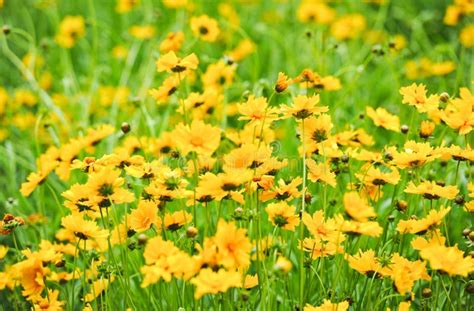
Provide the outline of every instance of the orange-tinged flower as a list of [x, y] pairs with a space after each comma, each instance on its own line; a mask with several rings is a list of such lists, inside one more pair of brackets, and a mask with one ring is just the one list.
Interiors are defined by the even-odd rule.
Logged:
[[182, 123], [178, 124], [173, 132], [177, 145], [184, 156], [193, 151], [200, 155], [212, 155], [219, 145], [221, 138], [221, 130], [217, 128], [198, 120], [194, 120], [190, 125], [185, 125]]
[[35, 311], [58, 311], [63, 310], [63, 309], [65, 302], [63, 301], [58, 300], [58, 299], [60, 292], [59, 290], [54, 290], [48, 289], [48, 293], [46, 297], [41, 297], [37, 300], [34, 302], [33, 307]]
[[328, 163], [317, 163], [312, 159], [308, 159], [306, 162], [306, 166], [307, 165], [309, 170], [308, 173], [308, 179], [312, 181], [312, 182], [316, 182], [321, 181], [333, 187], [337, 186], [336, 185], [336, 175], [332, 172], [331, 171]]
[[194, 70], [197, 68], [199, 61], [196, 55], [193, 53], [183, 58], [179, 58], [174, 51], [170, 51], [159, 58], [156, 63], [157, 68], [158, 72], [166, 71], [170, 73], [179, 73], [183, 72], [187, 70]]
[[368, 205], [367, 201], [359, 196], [357, 192], [349, 192], [344, 194], [343, 203], [344, 201], [344, 207], [347, 214], [353, 219], [360, 222], [365, 222], [372, 218], [377, 216], [377, 215], [372, 207]]
[[439, 186], [436, 182], [432, 181], [427, 181], [423, 182], [416, 186], [411, 180], [404, 192], [412, 194], [421, 194], [427, 199], [431, 200], [435, 199], [444, 198], [451, 200], [455, 198], [459, 191], [459, 189], [455, 186]]
[[285, 230], [294, 231], [295, 227], [299, 224], [299, 219], [298, 215], [295, 215], [295, 208], [293, 205], [289, 205], [283, 201], [284, 202], [273, 203], [269, 204], [265, 209], [273, 225], [280, 227]]
[[85, 220], [79, 213], [75, 213], [70, 215], [63, 217], [61, 221], [61, 225], [69, 232], [78, 238], [83, 240], [94, 239], [102, 239], [106, 238], [109, 234], [107, 230], [99, 228], [99, 227], [95, 221]]
[[424, 233], [428, 230], [432, 230], [441, 224], [443, 218], [448, 214], [451, 209], [450, 207], [446, 208], [442, 208], [438, 211], [434, 210], [431, 210], [428, 215], [424, 218], [419, 220], [415, 219], [405, 220], [400, 220], [397, 226], [397, 231], [403, 234], [407, 233], [418, 234]]
[[159, 218], [158, 217], [158, 209], [156, 203], [152, 201], [140, 200], [137, 208], [132, 210], [128, 219], [128, 226], [133, 230], [137, 232], [141, 232], [150, 229], [152, 225], [155, 225], [159, 230], [161, 227], [158, 222]]
[[260, 126], [256, 129], [260, 130], [262, 122], [269, 124], [278, 119], [277, 112], [279, 111], [275, 108], [268, 107], [268, 103], [266, 97], [255, 97], [254, 95], [250, 95], [247, 101], [238, 105], [239, 112], [242, 116], [238, 120], [248, 120], [251, 125]]
[[279, 72], [277, 80], [274, 88], [277, 93], [280, 93], [286, 90], [292, 82], [292, 80], [287, 77], [283, 72]]
[[250, 253], [252, 246], [246, 234], [247, 230], [245, 229], [240, 229], [232, 222], [228, 223], [221, 218], [218, 223], [216, 234], [215, 233], [214, 241], [219, 251], [222, 265], [229, 269], [234, 268], [242, 268], [247, 267], [250, 263]]
[[184, 33], [180, 31], [176, 32], [169, 32], [166, 37], [160, 44], [159, 49], [161, 53], [167, 53], [171, 51], [177, 52], [181, 47], [183, 42], [184, 42]]
[[416, 107], [419, 112], [428, 112], [434, 110], [438, 108], [439, 99], [439, 95], [430, 95], [428, 98], [426, 94], [427, 92], [425, 85], [422, 84], [418, 85], [414, 82], [411, 86], [401, 87], [400, 94], [403, 95], [402, 103], [411, 105]]
[[397, 132], [400, 132], [400, 121], [398, 116], [390, 114], [386, 109], [380, 107], [375, 110], [371, 107], [366, 107], [366, 112], [370, 119], [371, 118], [375, 125], [390, 130]]
[[419, 260], [415, 261], [411, 261], [401, 256], [396, 252], [391, 259], [390, 269], [389, 273], [394, 282], [398, 292], [401, 294], [405, 294], [411, 292], [415, 281], [422, 279], [425, 280], [429, 280], [431, 279], [426, 270], [425, 263]]
[[220, 33], [220, 29], [218, 24], [216, 20], [206, 15], [202, 15], [198, 17], [192, 17], [190, 22], [192, 31], [195, 36], [203, 40], [203, 41], [212, 42], [216, 41]]
[[203, 295], [208, 294], [213, 294], [222, 293], [226, 292], [229, 288], [234, 287], [241, 287], [242, 283], [242, 277], [240, 273], [236, 271], [228, 271], [221, 269], [215, 273], [212, 269], [207, 268], [201, 270], [199, 274], [189, 282], [196, 286], [195, 295], [194, 294], [195, 299], [200, 299]]

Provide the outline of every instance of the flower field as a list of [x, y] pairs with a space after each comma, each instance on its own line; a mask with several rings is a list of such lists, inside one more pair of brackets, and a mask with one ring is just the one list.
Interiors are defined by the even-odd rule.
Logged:
[[313, 0], [0, 0], [0, 310], [473, 310], [474, 299], [474, 2], [470, 0], [331, 1]]

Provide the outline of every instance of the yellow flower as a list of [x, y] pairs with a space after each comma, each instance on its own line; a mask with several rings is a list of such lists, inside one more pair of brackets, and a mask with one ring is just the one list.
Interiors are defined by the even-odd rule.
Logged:
[[422, 279], [425, 280], [429, 280], [431, 279], [426, 270], [425, 263], [419, 260], [415, 261], [411, 261], [401, 256], [396, 252], [391, 259], [390, 268], [390, 275], [394, 282], [397, 290], [400, 294], [405, 294], [411, 292], [415, 281]]
[[114, 280], [114, 276], [111, 276], [109, 279], [103, 278], [93, 281], [92, 285], [91, 292], [86, 294], [84, 297], [84, 301], [87, 302], [91, 302], [97, 298], [103, 292], [107, 290], [110, 285]]
[[396, 150], [392, 150], [392, 163], [398, 167], [402, 169], [410, 167], [413, 168], [420, 167], [427, 163], [431, 162], [435, 159], [439, 157], [434, 151], [429, 143], [418, 143], [414, 141], [409, 141], [404, 144], [404, 151], [400, 152]]
[[361, 32], [366, 28], [366, 22], [365, 17], [359, 14], [349, 14], [344, 16], [343, 16], [336, 20], [331, 26], [331, 32], [332, 36], [339, 40], [345, 40], [352, 39], [358, 37]]
[[56, 42], [62, 47], [66, 48], [70, 48], [74, 46], [77, 40], [85, 35], [85, 24], [83, 16], [66, 16], [61, 22], [59, 27], [59, 31], [55, 38]]
[[472, 25], [468, 25], [462, 29], [459, 35], [459, 39], [462, 45], [467, 48], [470, 48], [474, 46], [474, 24], [470, 24]]
[[360, 197], [357, 192], [349, 192], [344, 194], [343, 203], [344, 201], [344, 207], [347, 214], [353, 219], [360, 222], [365, 222], [369, 220], [369, 218], [377, 217], [377, 215], [372, 207], [367, 204], [366, 200]]
[[459, 189], [455, 186], [446, 186], [444, 187], [437, 184], [433, 181], [426, 181], [421, 183], [417, 186], [411, 181], [405, 190], [406, 193], [415, 194], [421, 194], [427, 199], [431, 200], [435, 199], [444, 198], [451, 200], [455, 198], [459, 191]]
[[220, 261], [223, 266], [229, 269], [234, 268], [246, 268], [250, 263], [250, 253], [252, 246], [246, 234], [247, 230], [245, 229], [240, 229], [232, 222], [227, 223], [223, 219], [219, 219], [216, 233], [214, 237], [214, 241], [218, 249], [221, 260]]
[[66, 229], [66, 231], [71, 233], [78, 238], [82, 240], [95, 239], [102, 239], [106, 238], [109, 234], [106, 229], [100, 229], [95, 221], [91, 221], [85, 220], [79, 213], [75, 213], [70, 215], [63, 217], [61, 221], [61, 225]]
[[402, 103], [410, 105], [416, 107], [419, 112], [428, 112], [437, 109], [439, 101], [439, 95], [430, 95], [428, 98], [426, 95], [426, 87], [422, 84], [418, 85], [414, 82], [411, 86], [401, 87], [400, 94], [403, 95]]
[[328, 163], [317, 163], [312, 159], [308, 159], [306, 162], [306, 166], [307, 165], [309, 170], [308, 173], [308, 179], [315, 183], [319, 181], [326, 183], [334, 188], [336, 185], [336, 175], [332, 172], [331, 171]]
[[185, 125], [182, 123], [178, 124], [173, 132], [176, 143], [180, 151], [185, 155], [193, 151], [200, 155], [212, 155], [214, 151], [218, 148], [221, 138], [221, 130], [217, 128], [198, 120], [194, 120], [190, 125]]
[[257, 97], [256, 99], [254, 95], [250, 95], [247, 102], [238, 105], [239, 112], [242, 116], [238, 120], [248, 120], [251, 125], [259, 126], [257, 130], [260, 130], [262, 122], [266, 123], [270, 123], [278, 119], [277, 112], [278, 110], [275, 108], [268, 107], [268, 103], [266, 97]]
[[137, 208], [132, 210], [130, 214], [128, 224], [131, 229], [137, 232], [141, 232], [149, 229], [154, 224], [159, 230], [161, 227], [158, 223], [158, 209], [155, 202], [151, 201], [141, 200], [140, 201]]
[[191, 214], [183, 210], [184, 211], [177, 211], [173, 213], [166, 213], [164, 219], [164, 224], [165, 228], [171, 231], [175, 231], [179, 229], [184, 225], [192, 221], [193, 217]]
[[221, 89], [225, 86], [230, 85], [233, 81], [235, 73], [236, 67], [235, 65], [231, 65], [221, 60], [217, 62], [209, 65], [206, 71], [202, 77], [202, 81], [206, 89], [210, 88]]
[[290, 106], [286, 105], [282, 105], [280, 109], [285, 118], [294, 117], [297, 119], [305, 119], [315, 114], [319, 114], [323, 112], [327, 112], [328, 108], [325, 106], [320, 107], [318, 106], [320, 99], [320, 95], [314, 95], [310, 97], [299, 95], [293, 99], [293, 105]]
[[58, 300], [58, 295], [59, 297], [60, 291], [58, 290], [54, 290], [48, 289], [48, 293], [46, 297], [41, 297], [36, 301], [34, 303], [33, 307], [35, 311], [56, 311], [63, 310], [63, 307], [65, 303], [66, 302]]
[[279, 72], [277, 80], [274, 88], [277, 93], [281, 93], [281, 92], [285, 91], [292, 82], [292, 80], [287, 77], [283, 72]]
[[303, 0], [300, 4], [297, 10], [297, 18], [302, 22], [312, 22], [320, 24], [328, 24], [333, 21], [336, 15], [336, 11], [329, 6], [325, 3], [316, 1], [308, 0]]
[[176, 92], [180, 82], [180, 78], [185, 78], [183, 77], [178, 77], [178, 75], [172, 75], [163, 81], [161, 86], [157, 89], [150, 89], [149, 94], [159, 103], [164, 103], [168, 100], [170, 96]]
[[434, 210], [431, 210], [428, 215], [424, 218], [419, 220], [415, 219], [405, 220], [400, 220], [397, 226], [397, 231], [403, 234], [408, 233], [416, 234], [420, 234], [424, 233], [428, 230], [434, 230], [437, 225], [438, 227], [441, 223], [443, 218], [448, 214], [451, 209], [450, 207], [446, 208], [442, 208], [438, 211]]
[[183, 72], [187, 70], [195, 70], [197, 67], [199, 62], [197, 56], [193, 53], [183, 58], [178, 58], [174, 52], [172, 50], [166, 54], [161, 56], [156, 63], [157, 68], [158, 72], [166, 71], [172, 73], [179, 73]]
[[323, 304], [317, 307], [312, 306], [308, 304], [305, 305], [304, 310], [305, 311], [345, 311], [349, 309], [349, 303], [348, 301], [344, 301], [339, 303], [332, 303], [330, 300], [324, 299]]
[[460, 135], [465, 135], [469, 134], [474, 126], [474, 114], [473, 110], [474, 102], [474, 97], [471, 93], [468, 88], [460, 88], [460, 98], [456, 98], [450, 101], [450, 102], [445, 109], [441, 114], [442, 120], [450, 127], [458, 131]]
[[176, 52], [181, 48], [182, 44], [184, 41], [184, 33], [180, 31], [176, 32], [169, 32], [166, 37], [160, 44], [159, 49], [161, 53], [167, 53], [172, 51]]
[[167, 8], [176, 9], [185, 7], [188, 3], [188, 0], [163, 0], [163, 3]]
[[198, 17], [192, 17], [190, 22], [192, 31], [194, 35], [203, 40], [203, 41], [212, 42], [216, 41], [217, 37], [219, 36], [220, 32], [219, 26], [216, 20], [206, 15], [202, 15]]
[[273, 203], [269, 204], [265, 209], [273, 225], [280, 227], [285, 230], [294, 231], [295, 227], [299, 224], [299, 219], [298, 215], [295, 215], [295, 207], [283, 201], [284, 202]]
[[144, 40], [152, 38], [155, 34], [155, 29], [153, 26], [149, 25], [145, 25], [141, 26], [136, 25], [129, 28], [129, 33], [134, 37], [140, 40]]
[[355, 175], [363, 184], [370, 185], [379, 186], [384, 185], [388, 183], [393, 185], [397, 184], [400, 179], [400, 175], [397, 169], [394, 167], [391, 168], [391, 172], [386, 173], [381, 171], [379, 167], [370, 166], [366, 172], [362, 173], [356, 173]]
[[210, 294], [225, 293], [229, 288], [234, 287], [241, 287], [242, 283], [242, 277], [240, 273], [236, 271], [228, 271], [221, 269], [215, 273], [212, 269], [207, 268], [201, 270], [199, 274], [189, 282], [196, 286], [195, 295], [194, 294], [195, 299], [199, 299], [206, 294]]
[[353, 256], [349, 255], [346, 256], [346, 260], [348, 261], [350, 267], [355, 270], [362, 274], [364, 274], [371, 278], [375, 275], [376, 276], [384, 276], [388, 275], [389, 269], [386, 267], [382, 266], [380, 260], [376, 256], [374, 250], [369, 250], [365, 251], [359, 250], [358, 254]]
[[285, 272], [283, 273], [287, 273], [290, 272], [293, 266], [292, 262], [285, 257], [279, 256], [275, 263], [274, 268], [275, 270]]
[[116, 12], [122, 14], [130, 12], [133, 8], [140, 4], [140, 0], [118, 0], [117, 4], [115, 8]]
[[226, 55], [233, 61], [238, 62], [245, 58], [247, 56], [251, 54], [255, 51], [255, 45], [251, 40], [247, 39], [242, 39], [239, 43], [232, 51], [226, 52]]
[[459, 275], [463, 277], [467, 277], [469, 273], [474, 272], [474, 259], [469, 255], [465, 258], [463, 250], [459, 250], [457, 246], [449, 247], [443, 245], [431, 244], [428, 246], [426, 246], [420, 250], [420, 256], [429, 262], [431, 269], [435, 270], [439, 270], [443, 271], [447, 273], [451, 276]]
[[372, 107], [366, 107], [366, 112], [370, 119], [371, 118], [376, 126], [382, 127], [396, 132], [400, 132], [400, 121], [398, 116], [390, 114], [388, 111], [383, 108], [378, 107], [375, 111]]
[[2, 245], [0, 245], [0, 260], [4, 258], [8, 252], [9, 249], [8, 246]]

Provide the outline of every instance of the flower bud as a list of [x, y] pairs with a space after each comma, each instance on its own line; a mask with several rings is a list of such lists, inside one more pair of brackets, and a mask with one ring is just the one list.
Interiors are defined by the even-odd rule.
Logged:
[[186, 231], [186, 236], [189, 238], [193, 238], [198, 235], [198, 230], [197, 228], [193, 226], [189, 226]]

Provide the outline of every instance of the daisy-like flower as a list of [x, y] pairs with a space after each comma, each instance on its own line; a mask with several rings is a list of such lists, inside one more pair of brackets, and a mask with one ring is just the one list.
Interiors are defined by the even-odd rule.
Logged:
[[259, 126], [262, 122], [266, 122], [269, 124], [278, 118], [277, 114], [278, 110], [275, 108], [268, 107], [268, 103], [266, 97], [257, 97], [256, 99], [254, 95], [250, 95], [247, 102], [238, 105], [239, 112], [242, 116], [238, 120], [245, 120], [250, 122], [248, 123]]
[[388, 151], [391, 151], [392, 159], [391, 163], [402, 169], [411, 167], [412, 168], [420, 167], [427, 163], [431, 162], [439, 157], [430, 145], [429, 143], [418, 143], [414, 141], [409, 141], [404, 144], [404, 151], [398, 151], [390, 148]]
[[55, 38], [56, 42], [62, 47], [67, 48], [72, 48], [75, 44], [78, 39], [82, 38], [85, 34], [85, 24], [83, 16], [66, 16], [61, 22], [59, 27], [59, 31]]
[[242, 276], [239, 272], [235, 271], [226, 271], [225, 269], [221, 269], [215, 272], [211, 269], [207, 268], [201, 270], [199, 274], [190, 281], [193, 285], [197, 286], [194, 295], [195, 299], [199, 299], [206, 294], [210, 294], [225, 293], [229, 288], [234, 287], [242, 287]]
[[318, 106], [320, 99], [320, 95], [315, 95], [310, 97], [299, 95], [294, 98], [292, 106], [286, 105], [282, 105], [280, 108], [281, 114], [282, 112], [284, 118], [294, 117], [297, 119], [305, 119], [313, 115], [322, 113], [328, 111], [328, 107], [324, 106]]
[[148, 230], [154, 224], [159, 230], [161, 226], [158, 223], [159, 218], [158, 217], [158, 209], [156, 203], [152, 201], [140, 200], [137, 208], [132, 210], [128, 219], [128, 225], [133, 231], [140, 232]]
[[128, 13], [129, 12], [136, 6], [140, 4], [140, 0], [118, 0], [117, 4], [115, 8], [116, 12], [120, 14]]
[[377, 216], [377, 215], [372, 207], [368, 205], [366, 200], [360, 197], [357, 192], [349, 192], [344, 194], [343, 203], [344, 201], [344, 207], [347, 214], [353, 219], [360, 222], [365, 222], [372, 218]]
[[169, 98], [172, 95], [176, 92], [180, 83], [180, 78], [182, 79], [185, 77], [178, 77], [178, 75], [172, 75], [163, 81], [161, 86], [157, 89], [156, 88], [150, 89], [149, 94], [159, 103], [165, 103]]
[[414, 82], [412, 85], [400, 88], [400, 94], [403, 95], [402, 103], [410, 105], [416, 107], [419, 112], [428, 112], [434, 110], [438, 108], [439, 99], [439, 95], [430, 95], [428, 98], [426, 94], [427, 92], [425, 85], [422, 84], [418, 85]]
[[429, 230], [433, 230], [440, 225], [444, 217], [448, 214], [451, 209], [450, 207], [446, 208], [442, 208], [438, 211], [432, 209], [426, 217], [427, 218], [419, 219], [420, 220], [414, 219], [404, 220], [400, 220], [397, 226], [397, 231], [403, 234], [409, 233], [416, 234], [420, 234], [424, 233]]
[[317, 307], [312, 306], [308, 304], [306, 304], [303, 310], [306, 311], [335, 311], [333, 310], [340, 311], [345, 311], [349, 309], [349, 302], [347, 301], [343, 301], [339, 303], [333, 303], [329, 300], [324, 298], [323, 303], [323, 304]]
[[216, 20], [206, 15], [202, 15], [198, 17], [192, 17], [190, 23], [193, 34], [197, 37], [204, 41], [211, 42], [216, 41], [220, 33], [220, 29], [218, 24]]
[[211, 155], [218, 148], [221, 138], [221, 130], [218, 128], [195, 119], [190, 125], [185, 125], [182, 123], [178, 124], [173, 132], [177, 146], [184, 156], [193, 151], [200, 155]]
[[427, 181], [423, 182], [416, 186], [411, 180], [404, 192], [412, 194], [420, 194], [427, 199], [431, 200], [435, 199], [444, 198], [451, 200], [454, 199], [459, 192], [459, 189], [455, 186], [439, 186], [436, 182], [432, 181]]
[[129, 30], [130, 35], [131, 35], [137, 39], [142, 40], [146, 40], [152, 38], [155, 34], [156, 31], [154, 27], [150, 25], [135, 25], [129, 28]]
[[428, 281], [432, 278], [427, 274], [426, 267], [426, 263], [422, 261], [418, 260], [414, 261], [410, 261], [399, 254], [395, 253], [391, 259], [390, 268], [390, 276], [394, 282], [397, 290], [400, 294], [405, 294], [411, 292], [415, 281], [423, 279]]
[[160, 72], [166, 71], [170, 73], [179, 73], [183, 72], [187, 70], [195, 70], [199, 63], [197, 56], [193, 53], [183, 58], [179, 58], [174, 51], [170, 51], [159, 58], [156, 63], [157, 71]]
[[294, 231], [295, 227], [299, 224], [299, 219], [298, 215], [295, 215], [295, 208], [293, 205], [289, 205], [283, 201], [284, 202], [273, 203], [269, 204], [265, 209], [273, 225], [280, 227], [285, 230]]
[[348, 261], [350, 267], [355, 270], [362, 274], [369, 276], [367, 277], [380, 276], [387, 276], [389, 272], [388, 267], [382, 265], [380, 260], [375, 254], [375, 250], [369, 250], [365, 251], [359, 250], [359, 253], [353, 256], [349, 255], [346, 256], [346, 260]]
[[378, 237], [382, 234], [383, 230], [383, 229], [378, 222], [374, 221], [359, 222], [355, 221], [346, 221], [342, 224], [341, 229], [341, 231], [352, 234], [357, 235], [364, 235], [372, 237]]
[[364, 184], [368, 184], [378, 186], [384, 185], [388, 183], [393, 185], [397, 184], [400, 179], [400, 175], [397, 169], [394, 167], [391, 168], [391, 171], [386, 173], [381, 171], [379, 167], [370, 166], [365, 173], [356, 173], [355, 176]]
[[177, 52], [181, 47], [183, 42], [184, 42], [184, 33], [180, 31], [176, 32], [169, 32], [166, 37], [160, 44], [159, 49], [161, 53], [167, 53], [171, 51]]
[[287, 77], [283, 72], [279, 72], [277, 80], [274, 88], [277, 93], [280, 93], [286, 90], [292, 82], [292, 80]]
[[192, 214], [185, 212], [187, 211], [181, 210], [183, 211], [177, 211], [173, 213], [166, 213], [164, 219], [164, 225], [166, 229], [171, 231], [175, 231], [181, 228], [186, 224], [191, 222], [193, 218]]
[[366, 112], [369, 117], [373, 121], [376, 126], [385, 128], [386, 129], [397, 132], [400, 132], [400, 121], [398, 116], [391, 114], [385, 109], [380, 107], [374, 110], [372, 107], [366, 107]]
[[302, 121], [298, 126], [300, 135], [302, 135], [304, 130], [304, 137], [302, 137], [308, 154], [318, 152], [327, 156], [331, 148], [329, 148], [323, 143], [328, 143], [328, 141], [331, 137], [331, 129], [333, 128], [333, 124], [330, 115], [326, 114], [321, 115], [316, 117], [310, 117], [305, 120], [303, 125]]
[[41, 297], [34, 302], [33, 307], [35, 311], [50, 311], [63, 310], [63, 309], [65, 302], [63, 301], [58, 300], [59, 294], [60, 294], [59, 290], [54, 290], [48, 289], [48, 293], [45, 297]]
[[331, 171], [328, 163], [317, 163], [312, 159], [307, 159], [306, 164], [309, 170], [308, 173], [308, 179], [315, 183], [321, 181], [333, 187], [333, 189], [336, 185], [336, 175]]
[[105, 229], [100, 228], [95, 221], [85, 220], [82, 215], [76, 213], [63, 217], [60, 224], [64, 227], [67, 232], [71, 233], [78, 238], [82, 240], [95, 239], [93, 240], [107, 238], [109, 232]]
[[221, 264], [228, 269], [248, 267], [250, 263], [250, 253], [252, 246], [247, 236], [246, 237], [247, 230], [237, 228], [236, 224], [232, 222], [228, 223], [221, 218], [218, 223], [217, 230], [213, 240], [219, 251], [219, 255]]
[[470, 92], [468, 88], [460, 88], [460, 98], [453, 99], [442, 113], [441, 117], [444, 122], [450, 127], [458, 131], [460, 135], [465, 135], [469, 134], [474, 126], [474, 114], [473, 110], [474, 104], [474, 95]]

